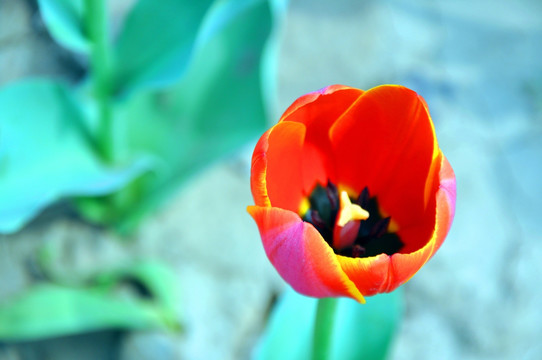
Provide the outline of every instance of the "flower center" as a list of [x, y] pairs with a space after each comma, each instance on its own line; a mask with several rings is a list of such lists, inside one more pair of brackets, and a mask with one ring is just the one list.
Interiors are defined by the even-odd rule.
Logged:
[[336, 254], [355, 258], [375, 256], [384, 253], [391, 255], [398, 252], [404, 245], [398, 235], [388, 230], [391, 217], [381, 217], [376, 197], [370, 197], [368, 187], [364, 188], [357, 199], [351, 199], [345, 190], [339, 193], [337, 188], [330, 180], [325, 187], [317, 184], [307, 199], [307, 203], [301, 211], [301, 215], [304, 221], [310, 222], [320, 233], [324, 239], [333, 249]]

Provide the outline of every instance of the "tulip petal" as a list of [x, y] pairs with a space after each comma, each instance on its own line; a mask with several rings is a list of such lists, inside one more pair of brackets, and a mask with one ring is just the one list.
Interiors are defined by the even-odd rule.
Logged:
[[[420, 97], [413, 91], [398, 85], [384, 85], [366, 91], [330, 129], [330, 137], [334, 149], [338, 175], [343, 185], [357, 193], [367, 185], [372, 195], [377, 196], [380, 207], [387, 215], [391, 215], [394, 222], [402, 226], [420, 223], [420, 216], [426, 212], [427, 205], [432, 199], [425, 198], [426, 190], [426, 182], [432, 163], [439, 160], [435, 155], [439, 154], [434, 129], [426, 107]], [[434, 214], [427, 214], [431, 219]]]
[[[357, 98], [364, 91], [359, 89], [337, 84], [338, 85], [331, 85], [310, 93], [304, 95], [295, 100], [286, 110], [281, 117], [279, 121], [298, 121], [306, 123], [307, 121], [311, 121], [311, 117], [300, 116], [305, 120], [301, 120], [298, 112], [300, 108], [312, 103], [323, 95], [329, 95], [337, 92], [341, 92], [340, 98], [345, 100], [345, 97], [352, 96], [353, 98]], [[293, 117], [289, 116], [296, 113]], [[321, 107], [319, 103], [317, 107]]]
[[429, 241], [424, 247], [412, 253], [408, 254], [399, 253], [392, 256], [392, 276], [395, 285], [385, 291], [391, 291], [401, 284], [406, 282], [427, 262], [440, 247], [449, 231], [455, 214], [456, 188], [456, 182], [453, 170], [446, 158], [443, 155], [439, 174], [440, 184], [436, 196], [436, 221], [434, 229]]
[[[346, 274], [356, 285], [359, 290], [364, 296], [368, 296], [383, 292], [389, 292], [408, 281], [431, 257], [442, 244], [450, 228], [455, 212], [455, 200], [456, 192], [455, 177], [452, 169], [446, 158], [442, 156], [439, 174], [440, 184], [436, 196], [436, 222], [433, 233], [423, 247], [413, 253], [398, 253], [391, 256], [384, 254], [367, 258], [353, 258], [338, 256], [339, 263]], [[416, 232], [410, 232], [407, 228], [401, 236], [407, 243], [410, 236], [416, 236]]]
[[304, 194], [302, 190], [302, 174], [300, 170], [302, 159], [302, 151], [305, 135], [305, 127], [302, 123], [284, 122], [275, 125], [260, 138], [253, 153], [251, 175], [251, 189], [256, 205], [261, 206], [272, 206], [279, 207], [297, 212]]
[[256, 144], [255, 149], [253, 153], [251, 165], [251, 174], [250, 181], [251, 191], [256, 205], [261, 206], [271, 206], [267, 190], [266, 174], [267, 162], [267, 158], [266, 153], [269, 146], [269, 135], [272, 130], [272, 128], [264, 133]]
[[307, 129], [303, 151], [303, 190], [308, 195], [317, 183], [326, 184], [329, 179], [336, 182], [335, 169], [332, 156], [332, 149], [328, 133], [335, 120], [340, 117], [364, 91], [340, 85], [332, 85], [301, 97], [292, 104], [284, 113], [280, 121], [295, 122], [303, 123]]
[[267, 256], [284, 280], [292, 286], [298, 292], [308, 296], [321, 297], [329, 297], [346, 296], [351, 297], [363, 303], [364, 299], [362, 295], [342, 270], [334, 252], [312, 225], [303, 221], [295, 212], [272, 207], [248, 206], [247, 210], [257, 223]]
[[328, 131], [334, 120], [342, 114], [364, 91], [340, 85], [333, 85], [301, 97], [288, 108], [279, 122], [262, 136], [256, 145], [252, 159], [251, 188], [256, 205], [279, 207], [297, 212], [302, 198], [308, 195], [317, 183], [326, 184], [329, 179], [334, 179], [334, 167], [331, 157], [332, 151], [328, 135]]

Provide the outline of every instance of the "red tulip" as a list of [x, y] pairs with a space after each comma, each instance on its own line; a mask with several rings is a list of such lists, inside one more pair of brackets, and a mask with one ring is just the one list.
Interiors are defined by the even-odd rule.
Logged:
[[267, 256], [283, 278], [299, 293], [319, 298], [345, 296], [364, 302], [364, 297], [393, 290], [410, 279], [432, 256], [442, 244], [450, 228], [455, 211], [456, 183], [452, 168], [439, 147], [426, 103], [417, 93], [402, 86], [384, 85], [365, 91], [341, 85], [333, 85], [298, 98], [285, 112], [278, 123], [262, 135], [255, 148], [252, 159], [251, 188], [256, 205], [246, 208], [257, 224]]

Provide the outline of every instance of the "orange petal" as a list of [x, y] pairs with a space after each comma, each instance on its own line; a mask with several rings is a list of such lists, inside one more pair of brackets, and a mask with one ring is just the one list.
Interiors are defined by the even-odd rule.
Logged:
[[437, 147], [435, 133], [427, 109], [419, 96], [411, 90], [398, 85], [384, 85], [366, 91], [334, 125], [330, 130], [330, 137], [333, 145], [338, 176], [343, 185], [358, 193], [367, 185], [371, 194], [378, 197], [380, 207], [400, 226], [407, 226], [419, 222], [421, 214], [425, 212], [429, 199], [424, 199], [427, 178]]
[[271, 206], [268, 195], [266, 178], [267, 158], [266, 152], [267, 152], [269, 145], [268, 146], [269, 135], [273, 128], [271, 128], [264, 133], [259, 140], [256, 145], [253, 153], [251, 165], [251, 175], [250, 179], [251, 191], [256, 205], [261, 206]]
[[[353, 258], [338, 256], [339, 263], [346, 274], [356, 285], [360, 292], [365, 296], [372, 295], [383, 292], [390, 292], [410, 279], [431, 257], [438, 249], [446, 237], [452, 222], [455, 211], [455, 198], [456, 194], [455, 177], [452, 169], [446, 158], [443, 155], [439, 173], [440, 184], [436, 196], [435, 226], [432, 235], [424, 240], [425, 245], [417, 251], [408, 254], [398, 253], [391, 256], [384, 254], [367, 258]], [[407, 229], [401, 236], [402, 239], [416, 234], [409, 234]]]
[[332, 85], [315, 92], [302, 96], [287, 109], [280, 121], [297, 122], [304, 123], [307, 129], [303, 151], [303, 163], [302, 167], [303, 177], [303, 190], [308, 195], [317, 182], [326, 185], [328, 178], [336, 182], [335, 171], [335, 166], [332, 160], [332, 150], [329, 135], [329, 129], [337, 119], [350, 107], [353, 102], [363, 94], [362, 90], [340, 85]]
[[260, 138], [253, 153], [251, 175], [251, 189], [256, 205], [263, 206], [274, 206], [279, 207], [297, 212], [302, 199], [304, 195], [302, 189], [302, 177], [300, 169], [302, 160], [302, 150], [305, 134], [305, 127], [302, 123], [283, 122], [275, 125]]
[[443, 156], [439, 173], [440, 183], [436, 196], [436, 223], [431, 238], [424, 247], [410, 254], [394, 254], [392, 257], [392, 278], [394, 279], [393, 286], [389, 287], [386, 291], [391, 291], [401, 284], [406, 282], [427, 262], [440, 247], [448, 233], [452, 223], [455, 212], [456, 190], [456, 185], [455, 176], [451, 167], [447, 159]]
[[310, 224], [302, 221], [296, 213], [278, 208], [270, 207], [249, 206], [247, 210], [256, 222], [259, 229], [267, 256], [284, 280], [292, 286], [298, 292], [308, 296], [319, 297], [332, 297], [345, 296], [353, 298], [363, 303], [365, 299], [341, 269], [337, 257], [315, 228]]
[[[298, 112], [300, 108], [317, 100], [320, 96], [324, 95], [328, 95], [332, 94], [341, 90], [346, 90], [346, 92], [339, 95], [343, 98], [350, 96], [358, 97], [360, 93], [364, 92], [361, 90], [346, 86], [336, 84], [338, 85], [331, 85], [310, 93], [304, 95], [295, 100], [286, 110], [281, 117], [279, 121], [300, 121]], [[301, 122], [310, 121], [308, 117], [305, 121], [301, 119]], [[293, 118], [289, 117], [294, 113], [296, 113]]]
[[354, 258], [342, 256], [337, 256], [339, 262], [341, 267], [348, 277], [356, 286], [359, 291], [365, 296], [369, 296], [384, 292], [387, 286], [390, 261], [390, 257], [384, 253], [377, 256], [365, 258]]

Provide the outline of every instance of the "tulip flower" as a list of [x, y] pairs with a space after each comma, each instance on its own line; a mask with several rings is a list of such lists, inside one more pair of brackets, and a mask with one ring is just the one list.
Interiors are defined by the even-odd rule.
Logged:
[[333, 85], [298, 98], [285, 112], [278, 123], [265, 132], [256, 145], [252, 158], [251, 187], [255, 205], [246, 208], [258, 226], [266, 254], [283, 279], [301, 294], [314, 297], [351, 297], [363, 303], [364, 297], [392, 291], [410, 279], [434, 254], [444, 241], [451, 225], [455, 210], [456, 187], [453, 170], [438, 145], [433, 124], [425, 101], [412, 90], [396, 85], [382, 85], [366, 91], [340, 85]]

